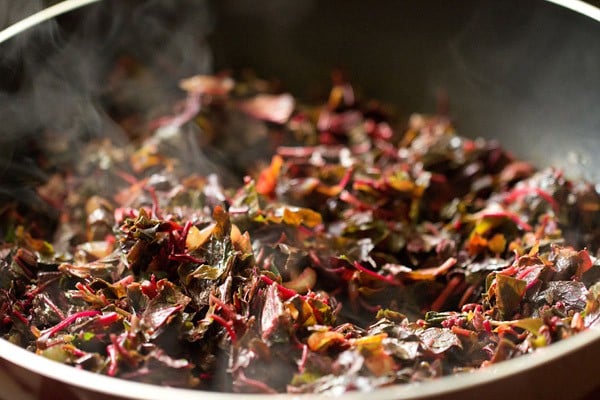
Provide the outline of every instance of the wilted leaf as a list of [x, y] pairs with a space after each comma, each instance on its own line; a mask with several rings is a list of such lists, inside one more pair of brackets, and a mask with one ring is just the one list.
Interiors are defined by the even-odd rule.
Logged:
[[291, 95], [287, 94], [275, 95], [262, 94], [256, 96], [249, 100], [245, 101], [240, 104], [240, 109], [249, 115], [255, 118], [275, 123], [283, 124], [290, 118], [295, 106], [295, 100]]
[[225, 95], [232, 90], [234, 86], [234, 82], [230, 77], [224, 76], [197, 75], [192, 77], [181, 80], [179, 84], [182, 89], [188, 92], [195, 93], [213, 95]]
[[216, 226], [216, 223], [212, 223], [200, 230], [194, 226], [191, 227], [186, 238], [186, 248], [190, 251], [196, 250], [202, 246], [207, 242], [209, 238]]
[[526, 290], [527, 283], [526, 281], [502, 274], [496, 274], [495, 280], [496, 284], [496, 288], [495, 290], [498, 309], [503, 318], [510, 318], [518, 309]]
[[450, 330], [441, 328], [431, 327], [417, 333], [421, 340], [421, 344], [424, 349], [435, 354], [440, 354], [445, 352], [452, 347], [457, 347], [462, 348], [462, 344], [459, 338]]
[[332, 331], [326, 330], [328, 331], [317, 331], [312, 333], [309, 337], [307, 343], [311, 351], [325, 351], [330, 347], [339, 345], [347, 343], [344, 335], [338, 332]]

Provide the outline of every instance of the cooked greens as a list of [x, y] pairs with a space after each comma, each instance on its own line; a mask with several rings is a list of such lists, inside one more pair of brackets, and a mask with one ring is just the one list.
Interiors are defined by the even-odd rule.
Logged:
[[[39, 213], [15, 203], [3, 204], [0, 273], [1, 332], [4, 338], [45, 357], [102, 374], [161, 385], [236, 392], [340, 393], [428, 379], [481, 367], [529, 353], [587, 329], [600, 321], [600, 266], [594, 254], [600, 243], [600, 196], [591, 184], [568, 179], [559, 169], [539, 170], [513, 157], [494, 142], [460, 137], [446, 117], [414, 115], [402, 131], [382, 104], [356, 102], [350, 84], [338, 82], [324, 106], [300, 104], [290, 95], [273, 92], [265, 82], [255, 80], [234, 82], [230, 77], [197, 76], [181, 83], [188, 95], [175, 115], [155, 120], [145, 135], [125, 146], [105, 140], [91, 141], [74, 166], [54, 165], [52, 177], [36, 191], [59, 212], [58, 220], [42, 225]], [[247, 175], [238, 186], [189, 166], [189, 127], [206, 149], [224, 149], [233, 173], [247, 167]]]

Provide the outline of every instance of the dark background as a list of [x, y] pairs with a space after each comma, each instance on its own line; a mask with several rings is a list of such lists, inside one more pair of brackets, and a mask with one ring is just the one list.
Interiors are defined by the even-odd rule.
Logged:
[[[182, 96], [176, 84], [181, 77], [227, 69], [235, 71], [250, 67], [261, 77], [280, 80], [282, 88], [307, 99], [324, 94], [329, 89], [331, 69], [342, 67], [363, 99], [374, 97], [389, 102], [403, 118], [414, 112], [435, 113], [440, 100], [446, 99], [461, 134], [499, 139], [519, 156], [526, 157], [541, 165], [565, 166], [569, 173], [600, 181], [596, 154], [600, 153], [600, 89], [600, 23], [541, 0], [378, 1], [254, 0], [203, 1], [199, 0], [106, 0], [56, 19], [0, 45], [0, 150], [4, 159], [15, 158], [5, 149], [14, 147], [15, 139], [38, 138], [40, 131], [84, 137], [99, 135], [121, 135], [114, 123], [115, 116], [134, 110], [167, 109], [173, 100]], [[6, 25], [47, 4], [41, 0], [22, 2], [0, 0], [0, 25]], [[126, 52], [144, 63], [145, 71], [128, 75], [119, 86], [110, 84], [115, 61]]]
[[250, 0], [232, 1], [218, 2], [218, 13], [224, 15], [213, 36], [215, 63], [220, 67], [255, 66], [264, 76], [277, 77], [296, 93], [308, 95], [315, 90], [315, 83], [327, 82], [329, 70], [337, 66], [344, 67], [360, 93], [389, 101], [405, 116], [413, 112], [435, 112], [437, 99], [447, 95], [451, 113], [462, 134], [499, 139], [520, 156], [526, 156], [538, 163], [560, 165], [597, 180], [600, 175], [590, 170], [600, 149], [600, 115], [597, 111], [600, 98], [600, 23], [586, 19], [570, 11], [542, 1], [385, 1], [369, 2], [350, 0], [339, 2], [299, 1], [292, 6], [282, 1], [258, 2], [269, 6], [258, 7]]

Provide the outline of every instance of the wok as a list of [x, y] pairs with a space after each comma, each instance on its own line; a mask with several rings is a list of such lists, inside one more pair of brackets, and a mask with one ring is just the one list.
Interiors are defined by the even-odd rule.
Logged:
[[[567, 174], [600, 183], [600, 113], [596, 112], [600, 99], [600, 26], [597, 9], [576, 1], [549, 2], [545, 1], [381, 1], [374, 3], [352, 0], [341, 2], [250, 0], [210, 2], [184, 1], [104, 1], [67, 14], [24, 33], [1, 45], [0, 115], [3, 122], [1, 139], [2, 195], [9, 195], [38, 177], [29, 166], [27, 156], [43, 127], [80, 136], [82, 140], [112, 131], [110, 116], [119, 111], [102, 109], [110, 67], [125, 48], [153, 62], [149, 74], [162, 79], [134, 80], [119, 88], [117, 106], [144, 108], [177, 98], [176, 82], [184, 76], [224, 69], [252, 68], [261, 76], [280, 79], [291, 92], [307, 98], [327, 85], [330, 69], [342, 66], [359, 92], [392, 103], [401, 116], [415, 112], [435, 112], [441, 103], [455, 120], [461, 134], [497, 139], [515, 154], [540, 166], [555, 165], [564, 168]], [[469, 398], [582, 398], [600, 386], [600, 379], [595, 371], [600, 355], [600, 330], [591, 330], [537, 352], [475, 372], [438, 379], [432, 382], [390, 387], [370, 393], [373, 398], [438, 399]], [[239, 398], [235, 395], [156, 387], [97, 375], [51, 362], [0, 339], [1, 398], [88, 399]], [[0, 3], [10, 21], [31, 10], [11, 8], [8, 2]], [[365, 394], [351, 393], [344, 398], [362, 398]], [[586, 17], [572, 9], [588, 12]]]

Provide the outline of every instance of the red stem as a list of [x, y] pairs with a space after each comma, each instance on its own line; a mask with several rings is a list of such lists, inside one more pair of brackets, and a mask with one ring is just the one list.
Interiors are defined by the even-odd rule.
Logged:
[[398, 286], [400, 285], [400, 282], [396, 281], [393, 277], [383, 276], [374, 271], [371, 270], [363, 266], [358, 262], [354, 262], [354, 267], [356, 268], [360, 271], [374, 278], [385, 282], [391, 285]]
[[116, 171], [115, 174], [121, 178], [126, 182], [131, 185], [133, 185], [139, 183], [139, 179], [133, 175], [128, 173], [124, 171]]
[[342, 190], [349, 182], [353, 174], [353, 168], [348, 168], [346, 172], [340, 181], [337, 186], [341, 188]]
[[231, 325], [232, 324], [221, 317], [215, 314], [213, 314], [209, 316], [211, 318], [222, 326], [224, 327], [230, 338], [232, 343], [235, 344], [237, 341], [237, 336]]
[[432, 304], [431, 307], [431, 311], [440, 311], [444, 305], [448, 298], [462, 281], [461, 277], [457, 275], [453, 277]]
[[162, 219], [162, 214], [160, 210], [158, 198], [156, 194], [156, 190], [152, 187], [147, 186], [145, 188], [150, 195], [150, 196], [152, 200], [152, 206], [151, 211], [153, 216], [158, 219]]
[[117, 357], [117, 349], [116, 349], [114, 344], [111, 344], [106, 346], [106, 350], [108, 355], [109, 360], [109, 366], [107, 371], [107, 375], [110, 376], [115, 376], [117, 371], [118, 364]]
[[[280, 293], [284, 298], [284, 300], [286, 300], [299, 294], [295, 291], [287, 288], [277, 283], [273, 280], [265, 275], [261, 275], [260, 279], [269, 285], [276, 284], [278, 289]], [[303, 297], [305, 296], [300, 296]]]
[[533, 194], [538, 196], [550, 204], [555, 213], [558, 213], [560, 208], [558, 203], [552, 196], [551, 194], [537, 187], [524, 187], [522, 188], [514, 189], [505, 197], [505, 201], [509, 203], [516, 201], [520, 197], [528, 195]]
[[42, 337], [46, 339], [53, 335], [59, 331], [67, 327], [78, 319], [82, 318], [95, 316], [101, 314], [101, 312], [96, 310], [88, 310], [84, 311], [78, 312], [66, 317], [66, 318], [54, 326], [43, 331], [42, 332]]
[[111, 335], [110, 338], [113, 347], [116, 353], [129, 364], [133, 366], [136, 365], [136, 361], [125, 347], [123, 346], [122, 341], [123, 334], [118, 337], [115, 335]]
[[529, 232], [533, 230], [532, 226], [527, 223], [520, 218], [516, 213], [508, 211], [494, 211], [490, 212], [482, 213], [481, 217], [486, 218], [507, 218], [514, 222], [518, 227], [525, 231]]
[[40, 296], [42, 297], [42, 298], [45, 303], [58, 315], [60, 319], [65, 319], [65, 317], [61, 310], [52, 302], [50, 298], [48, 298], [45, 294]]
[[304, 372], [305, 366], [307, 360], [308, 354], [308, 346], [304, 344], [302, 347], [302, 355], [299, 364], [298, 369], [299, 367], [299, 372], [302, 373]]
[[483, 326], [486, 332], [489, 334], [492, 332], [492, 327], [490, 321], [487, 319], [486, 318], [483, 322]]
[[346, 190], [344, 190], [340, 193], [339, 198], [340, 200], [353, 206], [362, 211], [369, 210], [374, 210], [377, 208], [372, 205], [362, 201], [352, 194]]
[[119, 320], [120, 316], [118, 313], [114, 312], [110, 312], [101, 316], [96, 319], [95, 323], [102, 326], [106, 326], [111, 324], [116, 321]]
[[82, 357], [88, 354], [88, 353], [74, 346], [65, 346], [64, 349], [72, 354], [77, 357]]
[[462, 308], [466, 303], [472, 295], [474, 293], [476, 286], [475, 284], [472, 284], [465, 290], [459, 302], [459, 308], [463, 309]]
[[12, 314], [20, 320], [26, 325], [29, 325], [29, 321], [28, 320], [21, 312], [15, 310], [11, 310]]
[[255, 391], [261, 393], [274, 394], [278, 393], [275, 390], [263, 382], [262, 381], [246, 377], [242, 371], [239, 371], [238, 376], [238, 381], [242, 384], [246, 386], [246, 388], [251, 388]]
[[455, 325], [451, 327], [451, 331], [457, 335], [467, 337], [473, 336], [474, 332], [464, 328], [462, 328]]
[[190, 230], [193, 225], [191, 221], [186, 221], [181, 234], [181, 241], [180, 241], [182, 250], [183, 249], [185, 249], [186, 240]]

